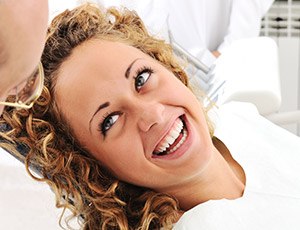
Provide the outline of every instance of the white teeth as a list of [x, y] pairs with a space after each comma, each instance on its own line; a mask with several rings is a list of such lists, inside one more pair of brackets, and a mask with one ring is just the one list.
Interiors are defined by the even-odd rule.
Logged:
[[160, 147], [159, 150], [159, 152], [161, 152], [165, 151], [167, 147]]
[[179, 131], [176, 127], [176, 130], [171, 130], [170, 135], [174, 138], [176, 139], [178, 136], [178, 131], [180, 134], [181, 128]]
[[[164, 152], [168, 147], [172, 145], [179, 136], [183, 128], [183, 124], [182, 120], [178, 118], [175, 122], [173, 127], [171, 128], [169, 132], [165, 137], [159, 144], [156, 149], [155, 152]], [[168, 152], [168, 153], [172, 151], [172, 152], [176, 150], [185, 140], [187, 135], [185, 130], [184, 129], [185, 137], [181, 139], [179, 143], [177, 143], [177, 145], [169, 151]]]
[[183, 123], [181, 119], [179, 119], [178, 122], [176, 129], [179, 131], [181, 131], [183, 127]]
[[172, 148], [172, 149], [167, 152], [167, 154], [171, 153], [177, 150], [183, 143], [186, 139], [187, 135], [187, 131], [185, 129], [183, 132], [183, 136], [181, 140], [177, 143], [177, 145]]
[[[169, 146], [172, 145], [178, 136], [178, 134], [176, 138], [171, 137], [173, 136], [168, 135], [166, 138], [167, 143], [168, 141]], [[178, 133], [178, 132], [177, 131], [177, 133]]]

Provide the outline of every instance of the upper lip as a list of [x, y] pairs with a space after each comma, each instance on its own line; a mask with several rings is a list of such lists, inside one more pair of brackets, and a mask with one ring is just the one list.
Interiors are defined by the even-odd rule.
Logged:
[[172, 117], [171, 119], [170, 117], [168, 124], [163, 127], [160, 131], [157, 136], [159, 137], [155, 142], [153, 148], [151, 149], [153, 149], [151, 153], [151, 155], [152, 155], [154, 151], [157, 146], [165, 137], [170, 131], [170, 129], [174, 126], [175, 120], [179, 118], [179, 117], [183, 115], [184, 114], [180, 114], [180, 115]]

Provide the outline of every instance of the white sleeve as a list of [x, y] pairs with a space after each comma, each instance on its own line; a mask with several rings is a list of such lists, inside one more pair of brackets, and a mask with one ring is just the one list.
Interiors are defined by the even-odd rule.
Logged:
[[259, 34], [261, 23], [261, 19], [268, 10], [274, 1], [275, 0], [233, 0], [232, 2], [230, 20], [226, 35], [225, 36], [223, 41], [218, 48], [219, 53], [220, 52], [233, 41], [238, 39], [258, 36]]

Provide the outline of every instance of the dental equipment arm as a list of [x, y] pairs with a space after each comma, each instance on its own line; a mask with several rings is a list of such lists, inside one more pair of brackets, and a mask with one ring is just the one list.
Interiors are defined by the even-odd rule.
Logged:
[[208, 98], [204, 99], [204, 105], [207, 106], [212, 102], [220, 105], [230, 101], [238, 101], [249, 102], [255, 104], [260, 114], [265, 115], [271, 114], [278, 111], [281, 103], [280, 76], [279, 77], [278, 51], [276, 43], [270, 38], [264, 37], [251, 38], [238, 40], [234, 42], [228, 47], [224, 49], [222, 54], [210, 68], [206, 66], [176, 43], [170, 35], [170, 42], [174, 50], [181, 58], [185, 59], [189, 62], [186, 69], [192, 82], [200, 87], [206, 94]]

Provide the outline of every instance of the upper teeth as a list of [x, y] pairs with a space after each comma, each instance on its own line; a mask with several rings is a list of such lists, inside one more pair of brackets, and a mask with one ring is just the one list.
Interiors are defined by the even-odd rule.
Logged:
[[161, 140], [159, 144], [158, 144], [156, 149], [155, 152], [161, 152], [165, 151], [168, 147], [172, 145], [178, 137], [183, 128], [183, 122], [178, 118], [174, 123], [173, 127], [172, 127], [168, 133], [164, 138], [165, 139]]

